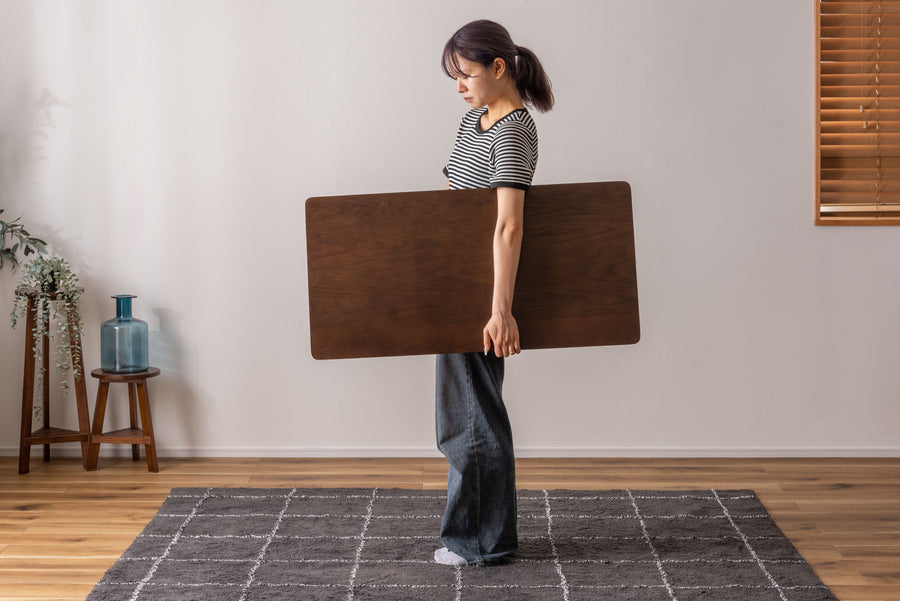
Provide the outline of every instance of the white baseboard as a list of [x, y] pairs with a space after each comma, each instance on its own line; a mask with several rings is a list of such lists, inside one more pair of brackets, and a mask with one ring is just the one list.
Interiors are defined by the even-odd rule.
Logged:
[[[744, 448], [676, 448], [640, 448], [636, 447], [608, 448], [595, 447], [587, 448], [552, 448], [526, 447], [516, 449], [516, 456], [522, 458], [775, 458], [824, 457], [861, 458], [900, 457], [900, 448], [838, 447], [826, 448], [804, 447], [780, 448], [766, 447]], [[158, 457], [183, 458], [230, 458], [247, 457], [270, 458], [402, 458], [441, 457], [440, 453], [434, 448], [344, 447], [329, 447], [311, 448], [209, 447], [201, 448], [186, 447], [182, 448], [158, 448]], [[80, 457], [79, 445], [73, 444], [53, 445], [53, 455], [60, 457]], [[101, 447], [101, 456], [130, 456], [130, 448], [126, 445], [106, 445]], [[18, 456], [18, 447], [0, 447], [0, 456]], [[42, 452], [39, 447], [32, 449], [33, 457]]]

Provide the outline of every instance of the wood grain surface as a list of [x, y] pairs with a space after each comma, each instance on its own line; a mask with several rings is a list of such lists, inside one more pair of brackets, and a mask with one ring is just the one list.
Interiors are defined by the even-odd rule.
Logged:
[[[312, 355], [318, 359], [371, 357], [481, 351], [482, 329], [490, 316], [493, 278], [492, 240], [496, 219], [496, 192], [487, 188], [308, 198], [306, 205], [310, 324]], [[630, 186], [625, 181], [533, 186], [526, 195], [523, 244], [512, 312], [519, 324], [523, 349], [632, 344], [640, 339], [637, 285]]]

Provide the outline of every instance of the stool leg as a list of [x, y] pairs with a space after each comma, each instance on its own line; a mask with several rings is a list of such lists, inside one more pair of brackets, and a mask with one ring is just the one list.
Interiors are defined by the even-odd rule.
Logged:
[[23, 389], [19, 457], [19, 474], [28, 474], [30, 467], [30, 446], [25, 439], [32, 436], [34, 393], [35, 359], [33, 350], [34, 342], [34, 330], [36, 321], [34, 300], [30, 297], [27, 302], [26, 345], [24, 363]]
[[88, 401], [85, 380], [85, 375], [82, 352], [81, 339], [77, 332], [78, 312], [73, 310], [67, 314], [68, 334], [71, 349], [70, 356], [73, 374], [79, 429], [79, 433], [83, 435], [81, 446], [83, 468], [87, 468], [88, 456], [90, 451], [91, 425], [88, 410]]
[[100, 382], [99, 384], [91, 434], [89, 454], [85, 468], [90, 471], [96, 470], [99, 456], [100, 444], [95, 437], [101, 435], [105, 416], [109, 386], [109, 382]]
[[149, 443], [145, 444], [148, 466], [148, 471], [155, 472], [159, 471], [156, 453], [155, 440], [152, 427], [152, 423], [149, 402], [149, 395], [147, 389], [147, 384], [146, 379], [139, 382], [137, 386], [141, 416], [144, 436], [149, 437]]
[[[133, 430], [138, 428], [137, 419], [137, 384], [132, 382], [128, 384], [130, 422], [130, 426]], [[138, 461], [140, 458], [140, 444], [132, 444], [132, 451], [133, 461]]]
[[[50, 347], [49, 340], [49, 336], [45, 335], [42, 341], [42, 362], [44, 369], [42, 375], [42, 416], [43, 428], [49, 428], [50, 424], [50, 400], [49, 381], [50, 367], [51, 363], [49, 359]], [[50, 462], [50, 444], [43, 444], [43, 462]], [[48, 323], [45, 322], [44, 328], [47, 332]]]
[[89, 456], [91, 439], [90, 440], [91, 424], [88, 412], [86, 391], [82, 373], [82, 381], [76, 385], [80, 386], [80, 390], [76, 389], [76, 404], [78, 416], [79, 428], [79, 432], [84, 433], [86, 437], [81, 444], [82, 450], [82, 460], [83, 468], [86, 468]]

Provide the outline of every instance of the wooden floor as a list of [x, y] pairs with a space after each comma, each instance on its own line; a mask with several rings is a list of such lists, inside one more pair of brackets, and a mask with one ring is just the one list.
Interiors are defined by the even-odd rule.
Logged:
[[[370, 486], [416, 488], [443, 488], [446, 471], [443, 459], [160, 459], [160, 473], [148, 473], [145, 462], [134, 463], [129, 459], [102, 458], [97, 472], [84, 472], [77, 460], [58, 459], [46, 464], [35, 456], [29, 475], [18, 476], [16, 458], [0, 458], [0, 600], [82, 600], [155, 513], [172, 486], [247, 486], [270, 487]], [[519, 488], [632, 489], [753, 488], [789, 538], [841, 601], [900, 601], [900, 459], [523, 459], [518, 462]]]

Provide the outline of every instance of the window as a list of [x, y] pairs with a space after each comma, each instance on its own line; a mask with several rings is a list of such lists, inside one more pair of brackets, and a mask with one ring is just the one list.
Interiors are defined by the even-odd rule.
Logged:
[[814, 0], [816, 7], [817, 67], [816, 223], [823, 225], [900, 225], [900, 0], [860, 0], [854, 1]]

